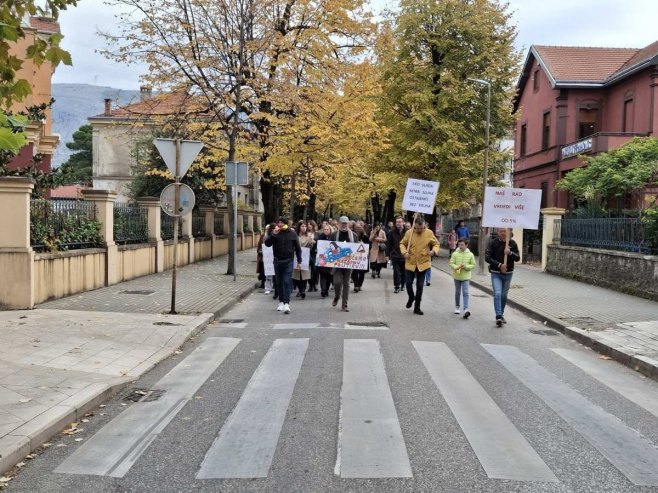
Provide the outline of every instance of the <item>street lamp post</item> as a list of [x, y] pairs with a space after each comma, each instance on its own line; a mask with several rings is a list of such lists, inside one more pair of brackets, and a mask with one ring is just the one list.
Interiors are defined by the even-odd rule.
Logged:
[[[488, 176], [490, 127], [491, 99], [491, 83], [488, 81], [480, 79], [468, 78], [469, 81], [484, 85], [487, 87], [487, 106], [486, 113], [485, 136], [485, 146], [484, 163], [482, 189], [482, 202], [483, 202], [488, 181]], [[478, 240], [478, 260], [479, 258], [478, 274], [484, 274], [485, 258], [485, 229], [482, 224], [482, 218], [480, 224], [480, 228]], [[482, 204], [482, 208], [484, 207], [484, 203]]]

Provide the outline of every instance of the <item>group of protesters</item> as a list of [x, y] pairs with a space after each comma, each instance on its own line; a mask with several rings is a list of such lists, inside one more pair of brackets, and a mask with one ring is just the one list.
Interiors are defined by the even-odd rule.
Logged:
[[[277, 310], [287, 314], [291, 313], [290, 300], [293, 289], [297, 291], [296, 297], [304, 300], [307, 292], [319, 291], [322, 298], [328, 297], [333, 284], [332, 306], [336, 307], [340, 302], [342, 311], [349, 312], [350, 282], [355, 293], [361, 292], [368, 269], [372, 279], [381, 278], [381, 270], [390, 265], [393, 270], [394, 294], [405, 288], [408, 296], [406, 309], [413, 308], [413, 314], [422, 315], [421, 304], [424, 286], [430, 286], [432, 259], [439, 251], [439, 242], [422, 217], [415, 217], [412, 225], [399, 215], [394, 223], [369, 225], [360, 220], [354, 221], [342, 215], [338, 220], [330, 219], [318, 225], [314, 220], [300, 221], [293, 226], [285, 216], [268, 226], [258, 246], [258, 275], [266, 294], [274, 292], [273, 297], [278, 300]], [[494, 297], [495, 323], [499, 327], [506, 323], [504, 312], [515, 262], [521, 258], [515, 241], [507, 238], [507, 229], [499, 229], [489, 242], [485, 254], [491, 276]], [[449, 265], [452, 271], [455, 289], [455, 313], [466, 319], [470, 318], [469, 285], [472, 271], [476, 266], [474, 255], [468, 248], [470, 233], [461, 220], [446, 237], [449, 249]], [[321, 239], [338, 244], [346, 242], [369, 244], [369, 265], [365, 270], [316, 266], [317, 246]], [[274, 259], [274, 276], [266, 274], [263, 258], [263, 246], [271, 247]], [[310, 256], [308, 267], [302, 263], [302, 248], [309, 248]]]

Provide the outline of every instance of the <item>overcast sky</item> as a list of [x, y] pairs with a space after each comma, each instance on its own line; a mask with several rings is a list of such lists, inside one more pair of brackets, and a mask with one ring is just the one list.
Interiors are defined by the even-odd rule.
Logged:
[[[531, 44], [579, 46], [629, 47], [641, 48], [658, 40], [658, 31], [654, 25], [658, 15], [658, 0], [508, 0], [518, 29], [517, 48], [525, 54]], [[77, 6], [63, 12], [60, 17], [61, 30], [64, 35], [63, 47], [73, 55], [73, 67], [59, 66], [53, 78], [53, 83], [84, 83], [126, 89], [138, 89], [140, 72], [144, 69], [138, 66], [118, 66], [94, 51], [104, 47], [104, 40], [97, 33], [98, 29], [110, 32], [115, 22], [113, 9], [105, 5], [102, 0], [80, 0]], [[376, 11], [395, 2], [385, 0], [371, 0]]]

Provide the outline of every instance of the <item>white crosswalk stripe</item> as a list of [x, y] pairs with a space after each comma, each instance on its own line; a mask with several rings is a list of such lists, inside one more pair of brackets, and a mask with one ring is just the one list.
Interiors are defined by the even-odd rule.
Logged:
[[641, 486], [658, 486], [658, 450], [647, 439], [615, 417], [590, 401], [574, 390], [517, 348], [512, 346], [481, 344], [493, 356], [511, 373], [540, 398], [602, 454], [634, 484]]
[[390, 390], [378, 341], [369, 339], [363, 340], [351, 339], [344, 341], [343, 380], [339, 429], [337, 461], [335, 469], [336, 474], [344, 478], [362, 478], [413, 477], [406, 448]]
[[[389, 373], [405, 366], [385, 361], [379, 339], [341, 339], [343, 360], [335, 362], [333, 386], [328, 399], [341, 407], [335, 422], [324, 427], [323, 433], [335, 433], [325, 445], [325, 452], [335, 443], [336, 460], [333, 464], [333, 449], [325, 457], [324, 467], [340, 478], [414, 478], [414, 442], [406, 443], [402, 430], [417, 430], [418, 423], [406, 421], [408, 415], [398, 414], [396, 398], [389, 383]], [[274, 340], [244, 389], [238, 401], [202, 460], [198, 457], [196, 480], [270, 478], [276, 455], [290, 453], [284, 446], [277, 452], [281, 436], [306, 358], [318, 353], [308, 350], [310, 338], [289, 337]], [[559, 483], [555, 466], [534, 449], [532, 436], [524, 436], [469, 369], [469, 362], [443, 342], [411, 341], [418, 359], [417, 371], [427, 372], [440, 393], [463, 434], [461, 438], [475, 467], [475, 457], [488, 478], [523, 483]], [[120, 414], [71, 454], [54, 472], [58, 473], [124, 477], [147, 449], [210, 376], [238, 346], [241, 340], [227, 337], [210, 337], [152, 387], [166, 392], [160, 400], [135, 404]], [[567, 385], [533, 359], [514, 346], [482, 344], [491, 365], [498, 363], [544, 402], [635, 485], [658, 486], [658, 450], [647, 439]], [[558, 354], [610, 388], [658, 417], [658, 396], [646, 391], [647, 385], [630, 375], [611, 370], [607, 363], [583, 351], [552, 349]], [[289, 331], [319, 324], [286, 326]], [[439, 443], [445, 438], [438, 433], [432, 439]]]
[[491, 478], [525, 481], [557, 482], [557, 478], [508, 418], [445, 343], [437, 342], [423, 342], [413, 341], [412, 343], [436, 385], [445, 399], [472, 447], [487, 475]]
[[290, 401], [308, 345], [309, 339], [276, 339], [252, 377], [236, 407], [227, 420], [214, 443], [206, 455], [197, 475], [197, 479], [221, 478], [252, 478], [267, 477]]
[[166, 392], [160, 400], [149, 402], [143, 402], [138, 406], [133, 406], [118, 416], [87, 441], [62, 463], [54, 472], [59, 473], [96, 475], [118, 477], [123, 477], [155, 438], [167, 425], [186, 403], [239, 343], [239, 338], [209, 338], [159, 381], [154, 388]]

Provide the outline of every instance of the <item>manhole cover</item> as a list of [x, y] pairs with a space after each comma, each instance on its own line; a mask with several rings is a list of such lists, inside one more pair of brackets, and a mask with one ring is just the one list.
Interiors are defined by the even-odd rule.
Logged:
[[164, 326], [182, 326], [182, 324], [160, 321], [162, 322], [154, 322], [153, 325]]
[[558, 332], [554, 330], [548, 329], [528, 329], [530, 333], [538, 335], [549, 336], [557, 336]]
[[135, 402], [151, 402], [159, 400], [165, 393], [165, 390], [151, 389], [141, 389], [137, 388], [132, 390], [127, 396], [123, 398], [124, 401]]
[[387, 323], [379, 321], [364, 321], [362, 322], [349, 322], [348, 326], [349, 325], [357, 326], [374, 327], [390, 327]]
[[124, 290], [126, 291], [122, 291], [118, 294], [138, 295], [149, 295], [155, 293], [155, 291], [151, 290]]
[[221, 323], [228, 323], [226, 324], [235, 323], [241, 323], [245, 320], [243, 319], [222, 319], [218, 321]]

